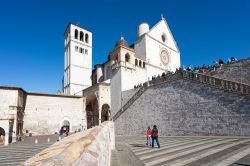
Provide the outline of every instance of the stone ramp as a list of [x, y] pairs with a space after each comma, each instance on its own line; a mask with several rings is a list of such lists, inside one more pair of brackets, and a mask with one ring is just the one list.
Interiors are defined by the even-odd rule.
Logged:
[[[167, 165], [180, 166], [184, 165], [191, 166], [208, 166], [239, 165], [250, 165], [250, 138], [244, 137], [160, 137], [161, 148], [152, 148], [145, 145], [145, 138], [141, 137], [119, 137], [119, 135], [116, 139], [118, 147], [115, 153], [120, 153], [121, 156], [123, 152], [118, 150], [122, 147], [118, 145], [123, 143], [127, 147], [121, 150], [128, 148], [127, 153], [129, 150], [131, 154], [123, 155], [123, 159], [119, 161], [135, 161], [137, 163], [132, 165], [141, 164], [139, 165], [154, 166]], [[131, 165], [127, 163], [129, 162], [125, 162], [119, 165]], [[116, 162], [113, 160], [118, 160], [118, 158], [113, 157], [111, 161]], [[128, 159], [131, 155], [133, 159]]]
[[[43, 135], [45, 136], [40, 136], [26, 137], [23, 141], [10, 144], [7, 146], [1, 146], [0, 149], [0, 166], [14, 166], [18, 165], [26, 160], [31, 157], [38, 153], [44, 149], [55, 143], [58, 138], [58, 135]], [[37, 138], [38, 142], [36, 145], [35, 141]], [[48, 142], [48, 137], [50, 140], [50, 142]]]

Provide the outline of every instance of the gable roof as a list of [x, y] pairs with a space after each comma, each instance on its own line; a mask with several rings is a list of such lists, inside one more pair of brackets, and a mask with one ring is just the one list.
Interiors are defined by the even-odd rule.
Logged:
[[177, 49], [178, 52], [180, 52], [179, 48], [175, 40], [171, 31], [165, 18], [163, 16], [160, 21], [153, 26], [147, 33], [148, 34], [154, 30], [163, 20], [165, 24], [173, 40], [174, 44]]

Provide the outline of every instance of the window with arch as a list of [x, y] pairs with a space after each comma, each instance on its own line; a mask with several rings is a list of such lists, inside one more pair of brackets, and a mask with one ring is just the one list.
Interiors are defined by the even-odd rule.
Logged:
[[75, 46], [75, 52], [78, 52], [78, 46]]
[[127, 52], [127, 54], [125, 54], [125, 60], [126, 62], [130, 62], [130, 56]]
[[75, 29], [75, 39], [78, 39], [78, 31], [79, 30]]
[[88, 34], [85, 34], [85, 42], [88, 43], [89, 42], [89, 38]]
[[80, 32], [80, 41], [83, 41], [84, 37], [84, 33], [81, 31]]
[[142, 64], [141, 59], [139, 62], [139, 65], [141, 68]]
[[83, 49], [81, 47], [80, 49], [80, 53], [83, 53]]
[[135, 66], [139, 65], [138, 64], [138, 60], [136, 58], [135, 60]]
[[143, 68], [145, 68], [145, 62], [143, 62]]
[[89, 50], [85, 49], [85, 54], [88, 55], [88, 51]]

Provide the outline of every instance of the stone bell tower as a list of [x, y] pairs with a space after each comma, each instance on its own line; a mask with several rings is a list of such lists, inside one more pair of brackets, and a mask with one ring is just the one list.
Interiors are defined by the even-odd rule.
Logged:
[[92, 85], [91, 77], [92, 71], [92, 32], [82, 27], [77, 24], [71, 23], [69, 23], [64, 34], [64, 67], [63, 88], [63, 92], [66, 94], [77, 95], [81, 95], [82, 90], [87, 88]]

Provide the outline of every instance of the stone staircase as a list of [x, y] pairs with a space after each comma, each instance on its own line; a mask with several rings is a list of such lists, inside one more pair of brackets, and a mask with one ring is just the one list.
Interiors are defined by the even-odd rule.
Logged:
[[158, 79], [143, 83], [143, 86], [139, 88], [139, 89], [122, 107], [112, 118], [113, 122], [114, 121], [130, 106], [151, 86], [157, 85], [158, 84], [171, 82], [176, 81], [181, 79], [186, 80], [190, 80], [194, 83], [202, 84], [205, 85], [225, 91], [232, 93], [236, 93], [242, 95], [250, 95], [250, 85], [244, 84], [239, 82], [223, 79], [216, 77], [203, 74], [194, 73], [185, 71], [181, 71], [181, 72], [170, 75], [165, 76]]
[[[31, 157], [38, 153], [44, 149], [55, 143], [58, 138], [58, 135], [51, 135], [49, 136], [40, 136], [28, 137], [23, 141], [10, 144], [8, 146], [4, 146], [0, 147], [0, 165], [3, 166], [14, 166], [18, 165], [26, 160]], [[36, 144], [35, 142], [36, 138], [38, 142]], [[48, 143], [48, 139], [49, 137], [50, 141]]]
[[241, 83], [250, 84], [250, 76], [249, 78], [250, 72], [250, 56], [249, 58], [243, 59], [233, 63], [223, 65], [222, 67], [217, 69], [217, 70], [206, 73], [211, 76], [218, 77], [224, 79], [241, 82]]
[[250, 135], [250, 129], [247, 127], [250, 120], [250, 85], [240, 83], [202, 74], [199, 74], [184, 72], [179, 73], [157, 79], [144, 84], [113, 117], [113, 121], [115, 121], [116, 131], [117, 134], [127, 135], [144, 134], [147, 126], [151, 126], [154, 124], [158, 124], [161, 128], [162, 135]]

